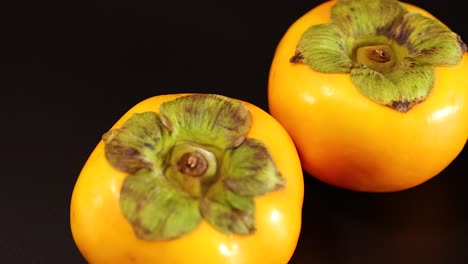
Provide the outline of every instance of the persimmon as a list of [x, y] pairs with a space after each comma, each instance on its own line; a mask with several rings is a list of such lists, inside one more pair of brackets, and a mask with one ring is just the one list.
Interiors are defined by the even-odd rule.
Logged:
[[79, 175], [73, 191], [70, 209], [70, 221], [73, 237], [79, 250], [87, 261], [94, 264], [122, 263], [197, 263], [204, 264], [241, 263], [246, 264], [269, 263], [286, 264], [292, 256], [296, 246], [301, 228], [301, 219], [304, 190], [302, 171], [298, 155], [290, 136], [278, 122], [265, 111], [250, 103], [219, 95], [207, 94], [169, 94], [151, 97], [139, 103], [126, 112], [102, 138], [92, 152]]
[[316, 6], [297, 19], [285, 33], [278, 44], [271, 65], [268, 88], [269, 111], [288, 131], [296, 145], [304, 170], [321, 181], [339, 187], [358, 191], [381, 192], [399, 191], [419, 185], [437, 175], [451, 163], [463, 149], [468, 136], [468, 57], [465, 44], [459, 35], [453, 32], [442, 22], [420, 7], [402, 2], [390, 0], [331, 0]]

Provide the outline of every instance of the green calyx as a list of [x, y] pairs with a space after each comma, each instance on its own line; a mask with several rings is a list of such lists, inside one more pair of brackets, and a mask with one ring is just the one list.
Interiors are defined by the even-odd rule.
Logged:
[[113, 167], [128, 174], [123, 183], [120, 195], [120, 205], [122, 213], [132, 226], [137, 237], [146, 240], [159, 240], [174, 239], [194, 230], [203, 219], [221, 232], [237, 234], [250, 234], [255, 232], [254, 214], [255, 210], [254, 197], [282, 188], [285, 182], [275, 165], [265, 145], [259, 140], [246, 137], [251, 125], [251, 116], [246, 106], [233, 99], [218, 95], [188, 95], [162, 104], [158, 113], [148, 112], [134, 114], [120, 128], [111, 130], [103, 135], [106, 158]]
[[331, 11], [331, 23], [314, 25], [304, 32], [290, 61], [292, 63], [305, 63], [314, 70], [326, 73], [350, 73], [353, 83], [363, 94], [372, 100], [400, 112], [407, 112], [415, 105], [425, 100], [432, 88], [435, 76], [435, 66], [446, 66], [458, 64], [467, 48], [459, 36], [440, 23], [436, 20], [408, 10], [398, 0], [337, 0]]

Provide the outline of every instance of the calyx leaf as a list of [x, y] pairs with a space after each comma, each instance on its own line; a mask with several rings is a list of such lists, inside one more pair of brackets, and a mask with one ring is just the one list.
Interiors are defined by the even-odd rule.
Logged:
[[403, 4], [395, 0], [338, 0], [330, 11], [331, 23], [314, 25], [305, 31], [297, 45], [295, 53], [290, 59], [290, 63], [304, 63], [314, 70], [326, 73], [350, 73], [352, 81], [359, 90], [371, 100], [400, 112], [407, 112], [415, 105], [424, 101], [430, 92], [434, 82], [435, 74], [434, 67], [456, 65], [467, 50], [467, 46], [458, 35], [436, 20], [415, 12], [408, 11]]
[[155, 169], [155, 166], [161, 166], [161, 156], [165, 155], [164, 151], [166, 144], [171, 144], [171, 140], [161, 120], [157, 114], [153, 112], [147, 112], [143, 113], [138, 113], [132, 116], [121, 128], [109, 131], [103, 135], [103, 140], [105, 144], [105, 154], [107, 159], [112, 165], [118, 169], [128, 173], [133, 173], [143, 168], [151, 169]]
[[[351, 73], [352, 81], [360, 88], [361, 92], [373, 100], [400, 112], [406, 112], [418, 103], [422, 102], [428, 95], [432, 86], [434, 78], [434, 68], [425, 65], [419, 66], [411, 66], [403, 67], [398, 71], [385, 75], [366, 67], [354, 68]], [[427, 89], [417, 89], [420, 87], [427, 87]]]
[[211, 225], [225, 233], [248, 234], [255, 232], [255, 222], [254, 217], [255, 205], [253, 200], [251, 197], [241, 196], [227, 190], [217, 192], [213, 192], [206, 198], [201, 200], [200, 209], [203, 216]]
[[335, 24], [319, 24], [306, 30], [297, 46], [295, 55], [289, 61], [294, 63], [299, 62], [307, 64], [312, 68], [318, 71], [328, 73], [344, 73], [349, 72], [352, 66], [352, 60], [346, 55], [344, 42], [341, 41], [345, 36]]
[[406, 13], [406, 9], [396, 0], [340, 0], [332, 7], [330, 16], [332, 23], [338, 27], [346, 37], [345, 41], [352, 41], [369, 38], [376, 35], [378, 31], [384, 29], [391, 24], [397, 19]]
[[132, 224], [136, 235], [140, 238], [147, 240], [154, 240], [171, 239], [179, 237], [191, 231], [197, 227], [202, 219], [198, 207], [198, 201], [180, 192], [168, 184], [162, 177], [149, 170], [140, 170], [136, 174], [126, 177], [121, 192], [120, 206], [124, 215]]
[[234, 147], [239, 145], [245, 138], [245, 136], [250, 128], [251, 120], [250, 114], [247, 108], [241, 103], [223, 96], [215, 95], [194, 95], [179, 98], [161, 105], [161, 114], [163, 119], [166, 124], [179, 140], [190, 140], [202, 144], [217, 146], [221, 149]]
[[277, 170], [275, 165], [267, 149], [260, 141], [253, 139], [247, 139], [243, 144], [236, 149], [228, 150], [223, 161], [223, 181], [227, 189], [239, 195], [246, 196], [253, 196], [262, 195], [268, 192], [282, 188], [284, 184], [284, 179]]

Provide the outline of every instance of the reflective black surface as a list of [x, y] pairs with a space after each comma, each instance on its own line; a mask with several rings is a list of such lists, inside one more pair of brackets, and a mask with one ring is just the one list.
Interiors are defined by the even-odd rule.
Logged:
[[[81, 168], [100, 137], [123, 113], [139, 101], [158, 94], [182, 92], [200, 92], [219, 93], [251, 102], [267, 110], [266, 88], [269, 67], [276, 45], [291, 23], [322, 1], [202, 1], [38, 1], [33, 3], [15, 2], [2, 7], [2, 55], [0, 59], [1, 114], [2, 164], [0, 201], [2, 201], [0, 252], [1, 263], [84, 263], [72, 240], [69, 228], [69, 200], [73, 186]], [[468, 216], [466, 184], [468, 152], [466, 147], [459, 157], [441, 174], [420, 186], [397, 193], [375, 194], [352, 192], [322, 184], [305, 173], [305, 195], [302, 233], [292, 263], [346, 264], [351, 263], [441, 263], [457, 264], [468, 263]], [[408, 2], [421, 6], [435, 15], [467, 40], [466, 13], [457, 1], [413, 1]]]

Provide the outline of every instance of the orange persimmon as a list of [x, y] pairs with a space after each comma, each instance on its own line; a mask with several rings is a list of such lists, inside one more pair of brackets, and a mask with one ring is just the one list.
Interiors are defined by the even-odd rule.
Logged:
[[78, 177], [71, 199], [70, 220], [73, 237], [79, 250], [87, 261], [94, 264], [123, 263], [201, 263], [205, 264], [240, 263], [246, 264], [269, 263], [286, 264], [292, 256], [297, 244], [301, 226], [301, 217], [303, 198], [303, 181], [300, 161], [292, 140], [282, 126], [266, 112], [252, 104], [220, 95], [202, 94], [169, 94], [155, 96], [140, 102], [123, 115], [109, 131], [105, 133], [90, 156]]
[[316, 6], [295, 21], [285, 33], [278, 45], [270, 68], [268, 95], [270, 113], [286, 128], [296, 145], [304, 170], [321, 181], [339, 187], [358, 191], [387, 192], [407, 189], [418, 185], [437, 175], [452, 162], [463, 149], [468, 136], [468, 57], [465, 44], [458, 35], [422, 8], [406, 3], [389, 0], [331, 0]]

